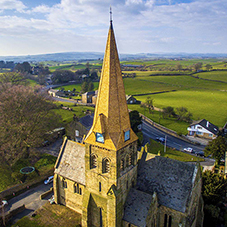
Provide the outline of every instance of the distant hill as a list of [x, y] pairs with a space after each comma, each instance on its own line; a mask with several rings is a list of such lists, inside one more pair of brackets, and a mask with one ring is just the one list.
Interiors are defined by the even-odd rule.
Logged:
[[[67, 52], [63, 53], [43, 54], [37, 55], [15, 56], [0, 56], [0, 60], [7, 61], [22, 62], [26, 61], [31, 62], [52, 61], [62, 62], [65, 61], [81, 61], [102, 59], [104, 57], [104, 53], [96, 52]], [[227, 58], [227, 54], [215, 54], [209, 53], [205, 54], [195, 53], [192, 54], [188, 53], [141, 53], [137, 54], [120, 54], [120, 60], [152, 59], [166, 58], [171, 59], [182, 59], [187, 58], [185, 59], [200, 58]]]

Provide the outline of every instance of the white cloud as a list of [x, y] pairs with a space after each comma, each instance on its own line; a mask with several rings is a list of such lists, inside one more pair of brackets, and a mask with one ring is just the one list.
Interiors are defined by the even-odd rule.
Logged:
[[[121, 51], [131, 53], [140, 52], [169, 51], [204, 52], [209, 49], [207, 52], [227, 51], [227, 43], [226, 45], [227, 32], [225, 28], [227, 27], [227, 0], [196, 0], [190, 3], [184, 3], [178, 4], [170, 0], [166, 0], [162, 4], [155, 5], [156, 0], [108, 0], [103, 2], [102, 0], [61, 0], [61, 2], [52, 6], [40, 5], [31, 9], [26, 9], [25, 5], [20, 1], [16, 0], [0, 1], [0, 8], [16, 10], [25, 13], [16, 16], [2, 15], [0, 21], [1, 36], [21, 37], [37, 46], [39, 41], [34, 42], [35, 38], [39, 37], [40, 43], [47, 44], [49, 41], [52, 51], [56, 43], [56, 48], [55, 52], [67, 50], [76, 51], [89, 51], [92, 49], [96, 51], [103, 51], [107, 33], [107, 28], [109, 21], [109, 6], [112, 4], [114, 25], [116, 32], [116, 36]], [[47, 53], [49, 47], [46, 46]], [[103, 49], [99, 48], [103, 45]], [[41, 46], [39, 47], [45, 49]]]
[[23, 3], [22, 1], [16, 0], [1, 0], [0, 3], [0, 9], [1, 11], [8, 10], [15, 10], [19, 12], [23, 12], [26, 8], [26, 7]]
[[51, 9], [49, 6], [45, 5], [41, 4], [43, 5], [40, 5], [32, 9], [31, 12], [36, 13], [49, 13]]

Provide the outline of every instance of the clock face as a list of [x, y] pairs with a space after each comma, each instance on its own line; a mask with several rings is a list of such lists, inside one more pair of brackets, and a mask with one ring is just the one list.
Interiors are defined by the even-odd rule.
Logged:
[[130, 138], [130, 130], [126, 131], [124, 135], [125, 137], [125, 141], [129, 140]]
[[104, 138], [103, 134], [99, 133], [96, 133], [96, 141], [102, 143], [104, 143]]

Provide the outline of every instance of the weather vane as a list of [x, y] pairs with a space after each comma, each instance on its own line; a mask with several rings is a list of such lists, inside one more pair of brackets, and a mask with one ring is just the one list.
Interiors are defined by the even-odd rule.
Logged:
[[112, 9], [110, 5], [110, 21], [112, 24]]

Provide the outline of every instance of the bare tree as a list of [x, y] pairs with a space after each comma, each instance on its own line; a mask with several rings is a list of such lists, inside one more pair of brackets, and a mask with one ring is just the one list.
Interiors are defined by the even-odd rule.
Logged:
[[3, 157], [12, 164], [16, 160], [21, 157], [25, 157], [29, 155], [29, 148], [34, 147], [39, 145], [43, 142], [45, 133], [57, 127], [60, 117], [55, 114], [52, 110], [55, 106], [45, 95], [36, 89], [30, 87], [26, 87], [22, 85], [12, 86], [5, 89], [0, 90], [0, 152]]

